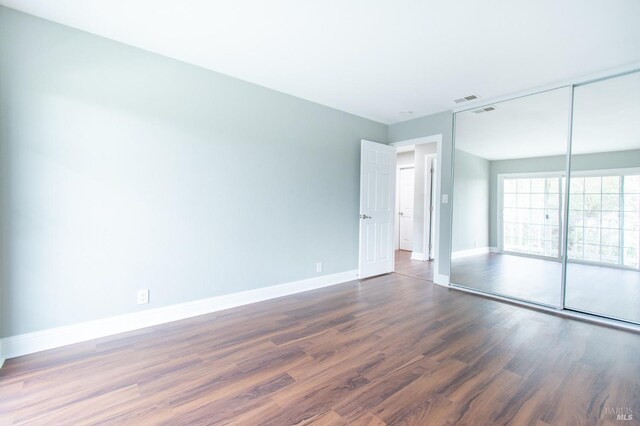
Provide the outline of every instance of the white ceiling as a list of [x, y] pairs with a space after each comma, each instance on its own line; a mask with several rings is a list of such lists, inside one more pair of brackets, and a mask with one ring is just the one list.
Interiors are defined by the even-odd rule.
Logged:
[[415, 145], [402, 145], [404, 146], [400, 146], [396, 147], [396, 152], [399, 153], [411, 152], [415, 151]]
[[[567, 154], [570, 89], [567, 87], [494, 104], [495, 111], [477, 114], [470, 110], [456, 114], [456, 148], [460, 149], [489, 160], [496, 160], [541, 157]], [[617, 77], [575, 87], [573, 119], [572, 154], [582, 154], [640, 149], [640, 72]], [[640, 165], [640, 155], [637, 160]]]
[[[0, 4], [255, 83], [388, 124], [450, 109], [454, 106], [452, 100], [473, 93], [488, 99], [640, 61], [640, 1], [636, 0], [375, 0], [217, 0], [0, 0]], [[400, 115], [406, 109], [414, 112], [412, 116]]]

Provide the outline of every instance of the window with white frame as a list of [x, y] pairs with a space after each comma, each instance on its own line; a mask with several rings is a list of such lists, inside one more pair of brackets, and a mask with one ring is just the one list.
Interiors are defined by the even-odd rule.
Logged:
[[[594, 172], [574, 174], [571, 180], [569, 203], [569, 219], [567, 243], [568, 260], [640, 268], [640, 172], [629, 173], [612, 171]], [[562, 233], [562, 220], [564, 216], [563, 190], [566, 178], [560, 174], [550, 175], [533, 174], [529, 176], [501, 176], [502, 222], [502, 251], [537, 256], [561, 258], [560, 241]]]
[[550, 257], [560, 257], [560, 228], [562, 199], [561, 194], [561, 176], [504, 177], [501, 179], [502, 185], [502, 251]]
[[575, 260], [618, 265], [635, 268], [640, 267], [640, 174], [621, 174], [606, 175], [572, 176], [570, 188], [568, 237], [567, 242], [568, 259]]

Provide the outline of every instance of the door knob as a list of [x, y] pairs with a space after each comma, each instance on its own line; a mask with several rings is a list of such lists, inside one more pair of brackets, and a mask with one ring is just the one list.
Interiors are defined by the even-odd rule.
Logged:
[[399, 215], [402, 216], [403, 216], [403, 212], [399, 212]]
[[365, 214], [361, 214], [360, 217], [362, 219], [370, 219], [371, 217], [372, 216], [368, 216]]

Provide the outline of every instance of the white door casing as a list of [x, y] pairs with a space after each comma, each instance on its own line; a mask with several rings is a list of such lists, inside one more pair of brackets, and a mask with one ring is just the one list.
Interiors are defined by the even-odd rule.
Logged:
[[365, 278], [394, 271], [394, 240], [396, 157], [396, 148], [388, 145], [362, 140], [361, 145], [360, 202], [359, 251], [359, 278]]
[[[429, 143], [436, 143], [436, 159], [437, 165], [435, 173], [435, 210], [433, 241], [433, 254], [434, 262], [433, 266], [434, 274], [434, 283], [440, 285], [449, 287], [449, 279], [448, 275], [440, 274], [439, 264], [440, 248], [440, 240], [441, 216], [441, 206], [448, 203], [449, 194], [443, 194], [441, 186], [442, 178], [442, 167], [438, 167], [442, 162], [442, 134], [436, 134], [412, 139], [389, 143], [396, 148], [402, 147], [413, 146]], [[422, 247], [422, 252], [417, 252], [415, 247], [412, 255], [412, 259], [419, 260], [428, 260], [428, 249], [427, 245], [424, 241]], [[429, 223], [425, 221], [427, 215], [423, 215], [423, 229], [429, 228]]]
[[425, 158], [425, 207], [424, 211], [426, 216], [425, 224], [429, 225], [425, 227], [425, 244], [426, 248], [425, 253], [430, 261], [435, 258], [436, 223], [435, 217], [436, 215], [436, 208], [437, 168], [437, 155], [427, 155]]
[[398, 187], [399, 191], [398, 198], [398, 219], [399, 223], [398, 242], [398, 248], [402, 250], [413, 250], [413, 225], [414, 195], [414, 167], [409, 168], [400, 168], [398, 177], [399, 183]]

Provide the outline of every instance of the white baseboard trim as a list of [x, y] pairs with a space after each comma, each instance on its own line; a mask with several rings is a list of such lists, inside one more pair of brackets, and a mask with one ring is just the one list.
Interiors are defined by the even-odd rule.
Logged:
[[354, 270], [322, 276], [265, 287], [178, 304], [112, 317], [7, 337], [0, 340], [0, 359], [8, 359], [45, 350], [116, 334], [170, 322], [253, 303], [347, 282], [358, 279], [358, 270]]
[[470, 249], [466, 250], [456, 251], [452, 253], [451, 258], [454, 259], [477, 255], [497, 252], [497, 248], [493, 247], [480, 247], [478, 248]]
[[440, 274], [434, 274], [434, 283], [442, 286], [449, 287], [449, 276], [444, 275]]
[[0, 368], [3, 366], [5, 359], [2, 343], [2, 341], [0, 338]]
[[410, 257], [410, 259], [414, 260], [425, 261], [429, 260], [428, 255], [429, 254], [413, 251]]

